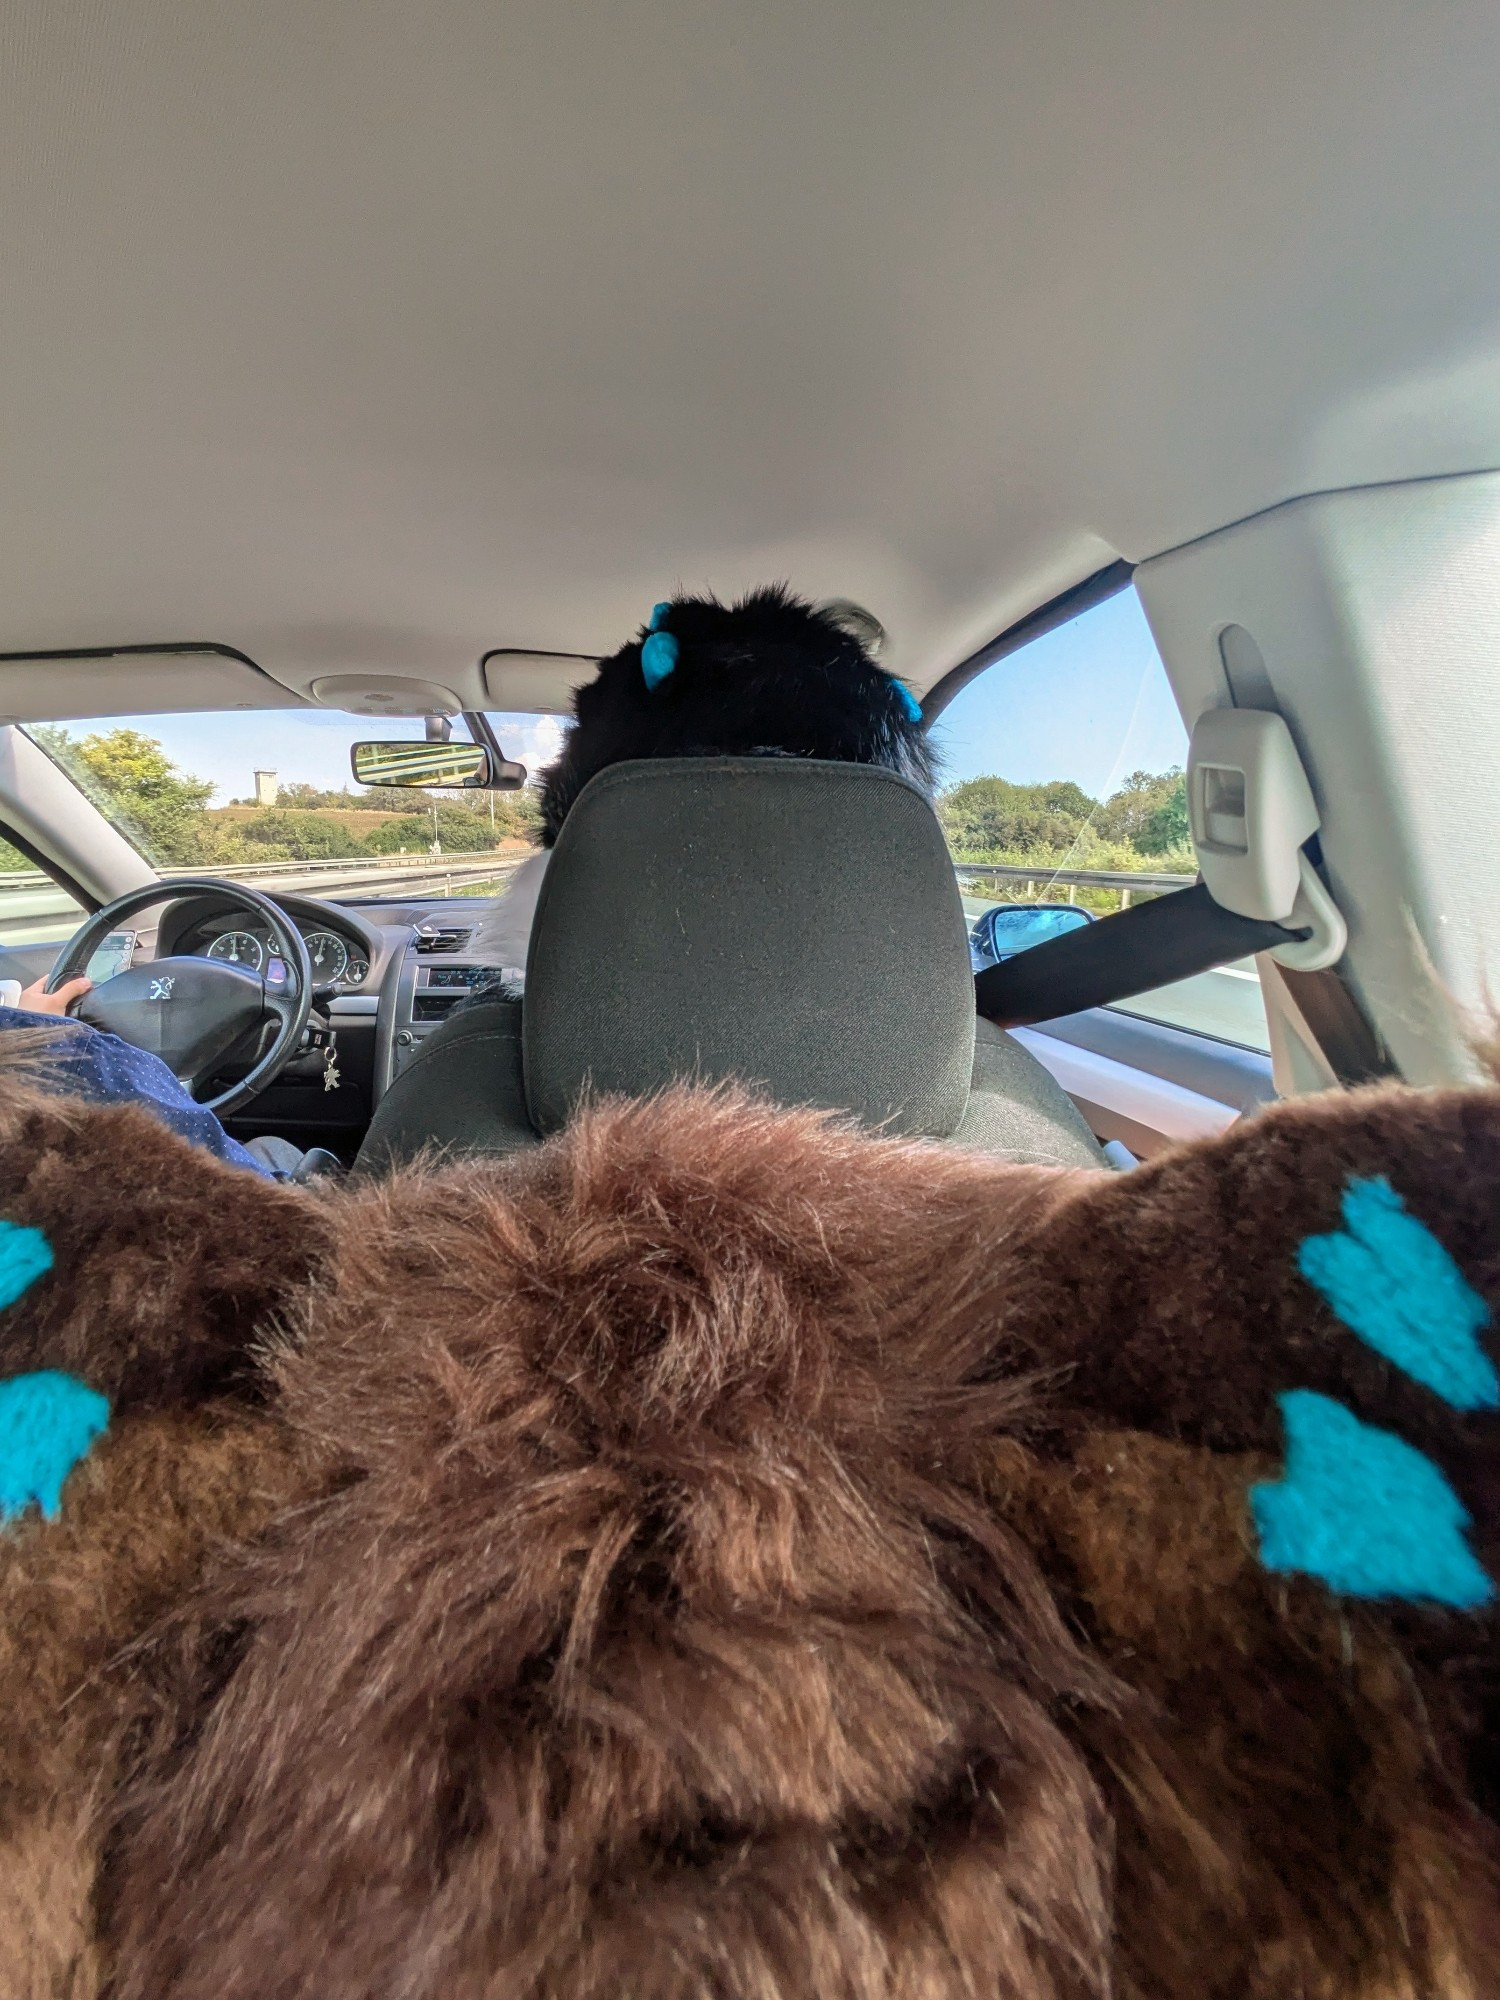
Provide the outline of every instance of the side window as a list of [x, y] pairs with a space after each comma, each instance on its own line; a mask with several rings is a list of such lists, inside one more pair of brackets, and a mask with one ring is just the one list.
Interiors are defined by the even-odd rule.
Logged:
[[11, 844], [0, 837], [0, 946], [8, 947], [63, 941], [72, 935], [85, 915], [82, 905]]
[[[932, 727], [943, 763], [939, 809], [972, 925], [988, 919], [984, 936], [1004, 937], [1006, 906], [1048, 904], [1100, 916], [1194, 881], [1197, 866], [1189, 836], [1183, 775], [1188, 739], [1137, 596], [1130, 588], [1002, 659], [956, 696]], [[1120, 1010], [1267, 1053], [1269, 1042], [1257, 970], [1249, 960], [1120, 1002]]]

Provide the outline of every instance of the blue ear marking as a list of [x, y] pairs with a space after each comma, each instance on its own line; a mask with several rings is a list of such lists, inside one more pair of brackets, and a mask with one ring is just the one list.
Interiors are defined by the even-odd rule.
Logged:
[[921, 704], [906, 685], [898, 680], [892, 680], [908, 721], [914, 724], [921, 724], [923, 717]]
[[654, 630], [643, 643], [641, 659], [643, 679], [648, 690], [654, 690], [674, 672], [679, 655], [678, 641], [672, 634]]
[[1343, 1230], [1305, 1239], [1298, 1252], [1298, 1268], [1336, 1314], [1363, 1342], [1460, 1412], [1500, 1408], [1500, 1377], [1478, 1337], [1492, 1317], [1486, 1303], [1467, 1282], [1448, 1251], [1407, 1209], [1387, 1178], [1351, 1179], [1342, 1200]]
[[670, 601], [659, 601], [654, 606], [647, 627], [648, 633], [655, 633], [661, 629], [667, 616], [671, 609]]
[[0, 1523], [17, 1519], [35, 1502], [47, 1519], [55, 1519], [60, 1509], [62, 1488], [69, 1473], [87, 1454], [96, 1437], [106, 1429], [109, 1418], [109, 1401], [70, 1375], [43, 1370], [0, 1381]]
[[34, 1282], [53, 1267], [54, 1258], [50, 1242], [41, 1230], [0, 1218], [0, 1309], [14, 1304]]
[[1278, 1398], [1287, 1434], [1283, 1479], [1254, 1485], [1248, 1496], [1264, 1566], [1275, 1573], [1312, 1575], [1345, 1596], [1435, 1603], [1462, 1610], [1476, 1610], [1494, 1601], [1495, 1587], [1464, 1539], [1471, 1518], [1438, 1466], [1394, 1434], [1366, 1425], [1335, 1400], [1307, 1390], [1294, 1390]]

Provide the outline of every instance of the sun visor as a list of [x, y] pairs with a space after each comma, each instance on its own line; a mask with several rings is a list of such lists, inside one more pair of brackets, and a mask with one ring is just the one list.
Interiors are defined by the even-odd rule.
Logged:
[[491, 710], [498, 712], [566, 714], [570, 711], [573, 690], [593, 679], [600, 665], [596, 656], [496, 648], [483, 657], [481, 668]]
[[305, 706], [303, 698], [258, 668], [247, 657], [224, 648], [129, 648], [0, 655], [0, 722], [63, 721], [120, 715], [149, 715], [235, 709], [285, 709]]

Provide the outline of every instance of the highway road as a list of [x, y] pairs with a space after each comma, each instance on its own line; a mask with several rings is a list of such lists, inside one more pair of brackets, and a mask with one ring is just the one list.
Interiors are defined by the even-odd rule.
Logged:
[[[235, 869], [192, 871], [217, 874], [272, 893], [280, 891], [342, 899], [358, 896], [382, 897], [465, 896], [491, 893], [491, 884], [498, 888], [526, 856], [515, 851], [499, 854], [440, 857], [386, 857], [376, 860], [261, 864]], [[82, 915], [69, 897], [41, 873], [0, 873], [0, 944], [62, 941], [73, 935]]]
[[[520, 851], [498, 854], [443, 857], [387, 857], [376, 860], [260, 864], [222, 873], [271, 893], [280, 890], [329, 898], [481, 895], [495, 892], [526, 856]], [[1269, 1047], [1258, 976], [1253, 961], [1247, 960], [1161, 988], [1126, 1003], [1121, 1010], [1204, 1033], [1266, 1053]], [[77, 928], [81, 915], [68, 897], [43, 874], [0, 874], [0, 944], [63, 941]], [[970, 922], [989, 905], [990, 899], [963, 897], [964, 907]]]

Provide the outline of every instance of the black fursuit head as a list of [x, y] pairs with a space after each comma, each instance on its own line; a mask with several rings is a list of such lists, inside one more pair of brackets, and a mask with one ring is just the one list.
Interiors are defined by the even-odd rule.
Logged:
[[[875, 662], [850, 620], [834, 606], [817, 606], [774, 584], [727, 605], [712, 596], [680, 596], [668, 602], [631, 642], [601, 663], [597, 677], [575, 693], [575, 721], [560, 755], [543, 776], [543, 845], [552, 847], [570, 808], [588, 781], [611, 764], [636, 759], [700, 755], [782, 755], [883, 766], [931, 790], [936, 766], [916, 702], [903, 685]], [[666, 635], [674, 663], [654, 686], [642, 656], [654, 632]]]

